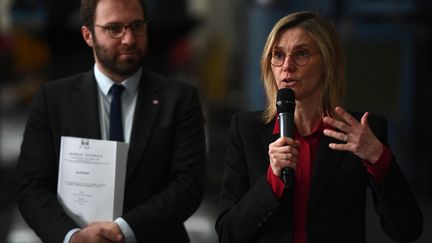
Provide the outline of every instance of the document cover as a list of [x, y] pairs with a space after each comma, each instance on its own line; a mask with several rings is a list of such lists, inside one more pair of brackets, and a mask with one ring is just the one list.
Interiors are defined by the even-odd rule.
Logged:
[[127, 143], [113, 141], [61, 136], [61, 143], [57, 194], [60, 202], [67, 213], [77, 223], [82, 227], [94, 221], [112, 221], [122, 215], [125, 182], [128, 147]]

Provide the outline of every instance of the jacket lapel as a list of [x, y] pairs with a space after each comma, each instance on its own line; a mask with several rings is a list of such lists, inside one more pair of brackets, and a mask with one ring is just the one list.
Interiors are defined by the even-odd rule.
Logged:
[[265, 124], [263, 130], [262, 135], [262, 139], [263, 147], [267, 155], [268, 148], [269, 144], [274, 142], [275, 141], [279, 138], [279, 134], [273, 134], [273, 130], [275, 125], [275, 120], [276, 122], [275, 118], [273, 121], [267, 124]]
[[163, 101], [158, 91], [161, 89], [154, 77], [144, 70], [143, 69], [143, 74], [139, 84], [139, 88], [132, 129], [128, 155], [127, 178], [130, 178], [137, 165], [146, 146], [155, 123], [157, 115]]
[[345, 152], [336, 151], [329, 148], [329, 143], [338, 142], [337, 140], [330, 138], [326, 136], [322, 136], [319, 142], [319, 146], [317, 155], [313, 163], [313, 167], [311, 175], [311, 183], [309, 195], [309, 203], [308, 217], [310, 217], [313, 213], [328, 184], [329, 180], [331, 180], [335, 170], [341, 161]]
[[76, 136], [87, 138], [97, 139], [101, 139], [99, 117], [98, 94], [96, 81], [92, 71], [91, 71], [86, 74], [82, 80], [77, 80], [77, 85], [72, 93], [72, 111], [75, 116], [74, 124], [75, 129], [71, 132]]

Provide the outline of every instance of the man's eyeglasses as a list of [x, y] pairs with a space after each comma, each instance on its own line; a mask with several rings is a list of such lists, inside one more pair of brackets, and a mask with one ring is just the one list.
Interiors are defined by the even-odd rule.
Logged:
[[143, 20], [141, 21], [137, 21], [132, 23], [128, 25], [121, 24], [117, 24], [99, 25], [95, 24], [92, 26], [103, 28], [108, 34], [111, 38], [118, 39], [122, 38], [125, 34], [126, 33], [126, 29], [129, 28], [134, 36], [139, 36], [143, 35], [146, 31], [148, 22]]
[[293, 58], [293, 62], [297, 65], [300, 66], [307, 64], [310, 58], [311, 54], [307, 49], [297, 49], [288, 54], [280, 50], [274, 49], [271, 54], [271, 61], [270, 59], [271, 64], [278, 67], [282, 66], [287, 56], [291, 56]]

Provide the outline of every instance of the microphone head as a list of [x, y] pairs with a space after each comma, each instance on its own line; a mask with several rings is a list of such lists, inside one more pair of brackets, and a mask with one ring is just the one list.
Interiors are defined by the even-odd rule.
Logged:
[[295, 109], [295, 95], [293, 90], [289, 88], [278, 89], [276, 105], [278, 114], [279, 113], [294, 113]]

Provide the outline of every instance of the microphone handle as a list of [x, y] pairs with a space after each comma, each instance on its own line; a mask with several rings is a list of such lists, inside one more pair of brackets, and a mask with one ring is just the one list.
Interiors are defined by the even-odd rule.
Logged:
[[282, 169], [282, 179], [284, 183], [285, 187], [283, 188], [287, 189], [292, 188], [294, 185], [294, 177], [295, 177], [293, 168], [289, 167], [287, 167]]
[[[280, 136], [281, 137], [293, 137], [293, 128], [294, 114], [292, 113], [279, 113]], [[287, 167], [282, 169], [282, 181], [283, 179], [285, 185], [285, 189], [293, 188], [294, 184], [294, 169], [290, 167]]]

